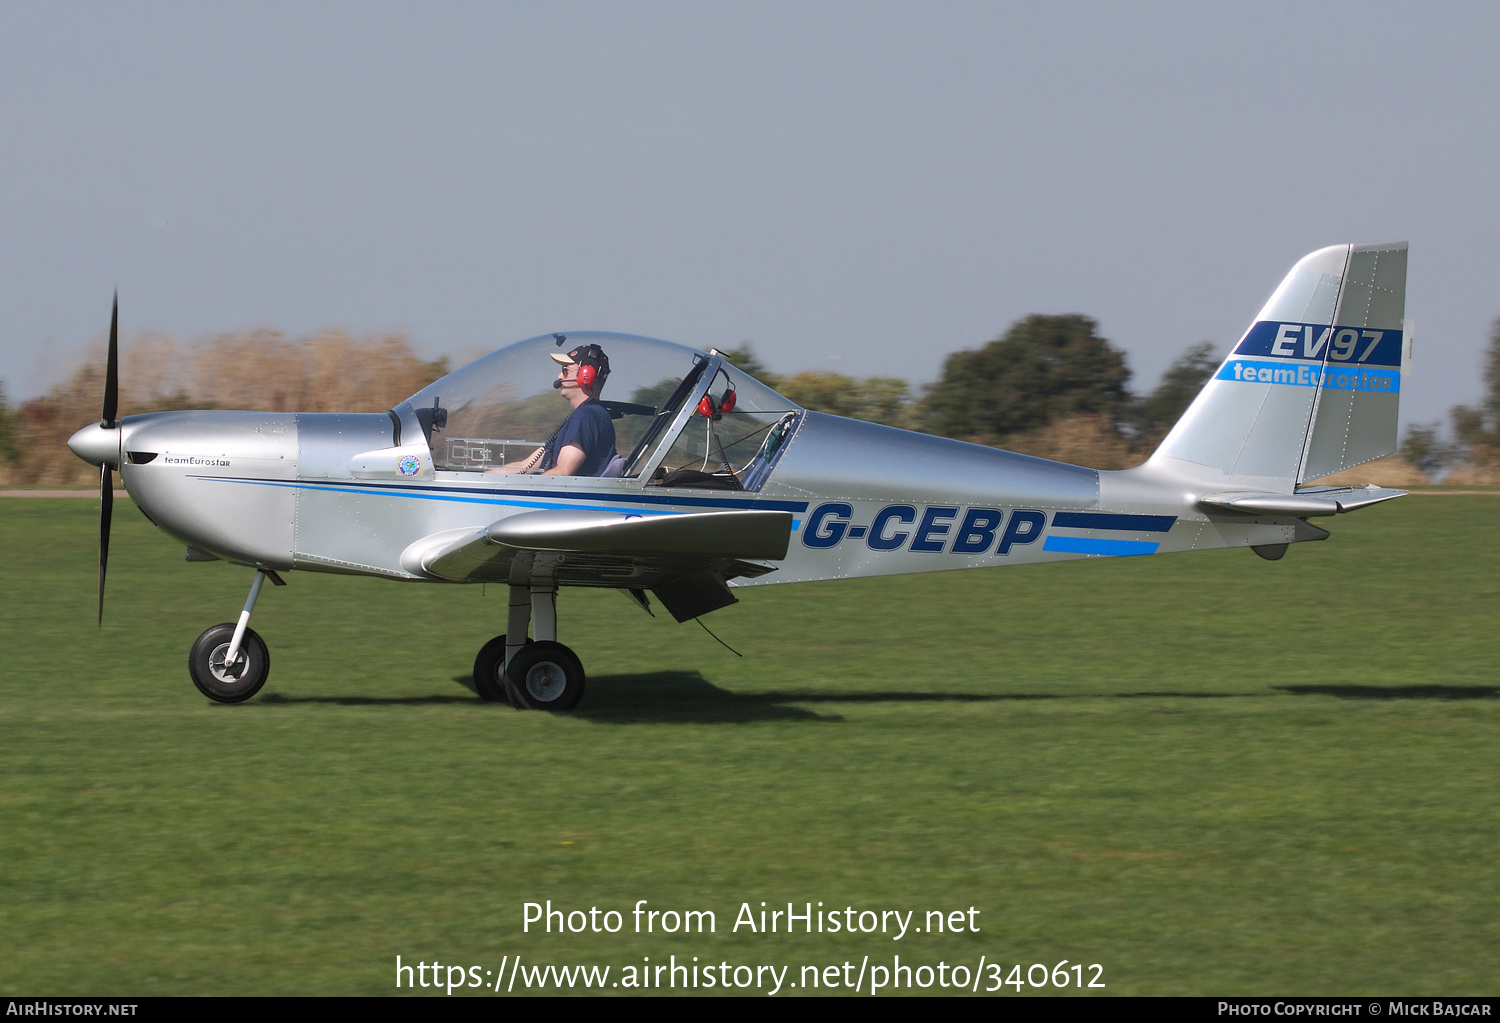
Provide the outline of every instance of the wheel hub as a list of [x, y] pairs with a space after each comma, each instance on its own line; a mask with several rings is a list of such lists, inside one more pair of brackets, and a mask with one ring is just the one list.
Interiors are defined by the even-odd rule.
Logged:
[[239, 651], [233, 664], [226, 665], [225, 660], [229, 647], [229, 643], [224, 643], [215, 648], [209, 659], [209, 667], [211, 672], [218, 681], [231, 684], [241, 681], [248, 659], [244, 650]]
[[567, 678], [562, 666], [549, 662], [541, 662], [531, 667], [526, 676], [525, 682], [528, 695], [542, 702], [552, 702], [561, 697], [566, 688]]

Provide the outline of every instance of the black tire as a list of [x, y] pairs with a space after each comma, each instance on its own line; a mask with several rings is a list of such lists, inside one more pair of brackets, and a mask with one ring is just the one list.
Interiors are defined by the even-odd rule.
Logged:
[[[485, 644], [479, 652], [474, 663], [473, 678], [476, 693], [485, 701], [511, 703], [510, 697], [505, 688], [502, 672], [506, 643], [506, 634], [501, 634]], [[530, 644], [535, 641], [528, 636], [525, 643]]]
[[582, 698], [585, 686], [585, 673], [577, 656], [566, 646], [552, 641], [540, 641], [529, 644], [516, 654], [506, 672], [528, 704], [534, 709], [556, 711], [569, 711], [575, 708]]
[[242, 639], [239, 657], [232, 669], [226, 669], [223, 662], [236, 627], [235, 623], [225, 623], [210, 628], [201, 634], [192, 646], [189, 657], [190, 676], [199, 691], [215, 702], [230, 704], [242, 702], [251, 698], [262, 688], [269, 674], [269, 654], [265, 643], [257, 633], [247, 628]]

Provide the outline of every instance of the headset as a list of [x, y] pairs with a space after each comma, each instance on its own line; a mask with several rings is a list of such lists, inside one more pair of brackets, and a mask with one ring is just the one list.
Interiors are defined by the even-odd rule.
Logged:
[[711, 394], [705, 394], [698, 404], [696, 411], [700, 416], [718, 421], [724, 413], [732, 412], [737, 404], [737, 395], [733, 384], [729, 383], [727, 388], [716, 402]]
[[[602, 387], [610, 373], [608, 357], [598, 345], [589, 344], [579, 346], [568, 353], [568, 357], [572, 359], [577, 368], [575, 379], [583, 392], [593, 398]], [[554, 380], [554, 389], [561, 389], [562, 379]]]

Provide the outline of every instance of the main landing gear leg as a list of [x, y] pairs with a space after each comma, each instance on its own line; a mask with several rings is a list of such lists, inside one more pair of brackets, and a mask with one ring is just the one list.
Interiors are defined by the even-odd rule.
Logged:
[[[480, 652], [475, 664], [475, 687], [480, 696], [491, 701], [507, 698], [517, 709], [572, 710], [583, 696], [585, 677], [581, 662], [570, 649], [556, 641], [555, 583], [511, 586], [506, 634], [490, 641]], [[527, 638], [528, 625], [535, 632], [535, 640]]]
[[238, 622], [234, 624], [225, 623], [210, 628], [200, 635], [192, 647], [189, 660], [190, 674], [196, 687], [209, 698], [219, 703], [237, 703], [247, 700], [260, 690], [269, 674], [269, 655], [264, 640], [247, 626], [267, 576], [280, 583], [273, 573], [257, 570]]
[[532, 610], [529, 593], [527, 587], [511, 585], [509, 589], [509, 601], [504, 660], [500, 666], [499, 677], [510, 703], [517, 709], [529, 709], [529, 705], [505, 669], [519, 651], [533, 641], [527, 636]]
[[476, 692], [482, 699], [492, 702], [507, 702], [517, 709], [528, 709], [526, 703], [505, 672], [505, 666], [522, 647], [533, 642], [527, 635], [531, 617], [531, 602], [528, 587], [512, 585], [509, 589], [510, 596], [507, 617], [507, 632], [494, 638], [484, 645], [476, 657], [473, 677]]

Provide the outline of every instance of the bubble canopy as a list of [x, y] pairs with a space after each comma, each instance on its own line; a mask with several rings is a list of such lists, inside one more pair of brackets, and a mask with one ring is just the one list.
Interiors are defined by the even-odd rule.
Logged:
[[[574, 332], [535, 337], [503, 348], [445, 376], [419, 391], [395, 410], [402, 420], [419, 422], [428, 440], [437, 469], [479, 472], [524, 460], [549, 441], [573, 409], [555, 386], [561, 367], [552, 357], [591, 343], [602, 348], [611, 371], [596, 395], [614, 419], [617, 452], [626, 461], [621, 476], [634, 479], [649, 471], [651, 484], [711, 486], [728, 489], [758, 489], [802, 409], [715, 353], [644, 337], [603, 332]], [[692, 474], [717, 477], [717, 482], [681, 482]]]

